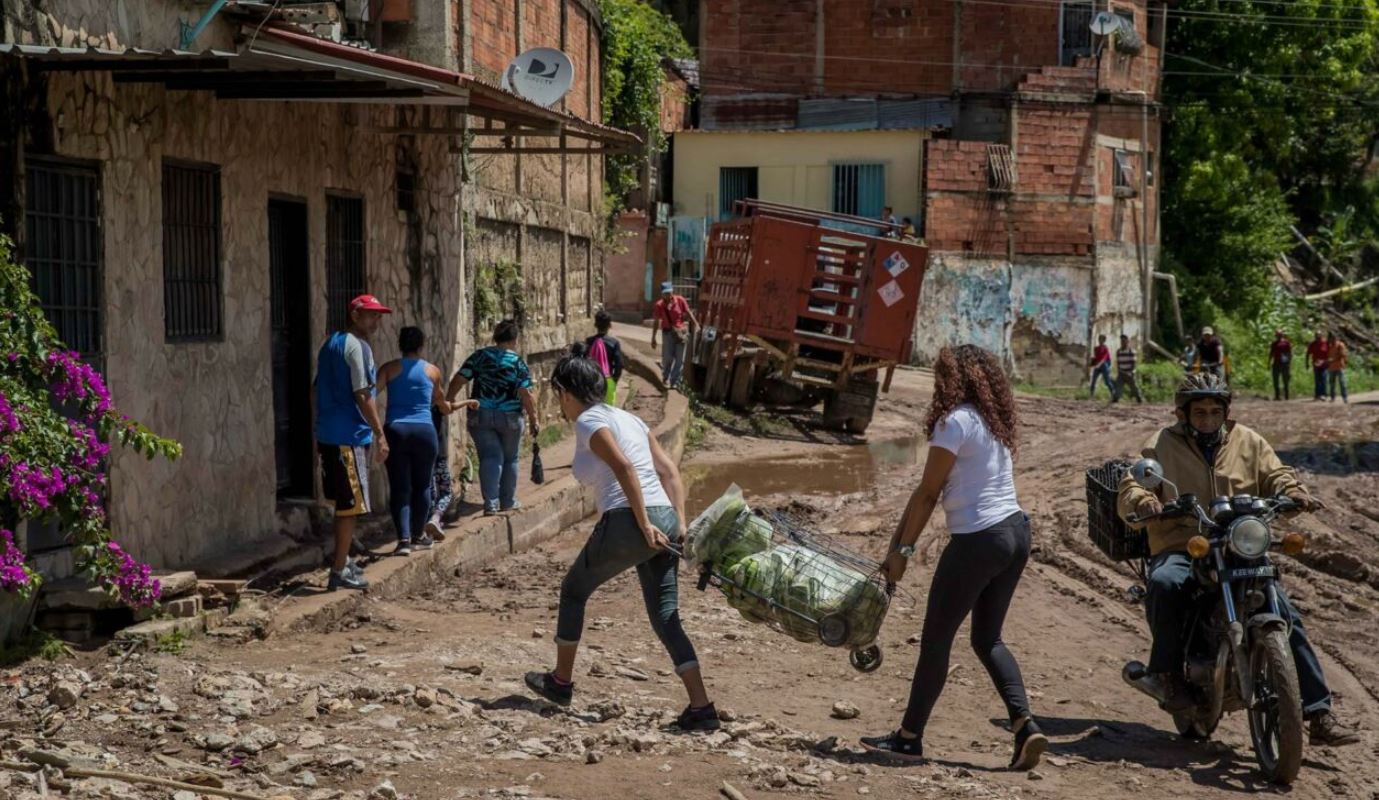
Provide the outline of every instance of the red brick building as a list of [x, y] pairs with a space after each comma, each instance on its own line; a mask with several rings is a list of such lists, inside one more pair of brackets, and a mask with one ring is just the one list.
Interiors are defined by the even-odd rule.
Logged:
[[[1021, 378], [1044, 383], [1070, 382], [1084, 377], [1086, 353], [1098, 334], [1146, 339], [1146, 290], [1158, 258], [1158, 207], [1155, 154], [1159, 149], [1159, 75], [1165, 16], [1163, 4], [1149, 0], [1066, 2], [1024, 0], [704, 0], [700, 16], [701, 126], [712, 130], [838, 128], [849, 123], [857, 130], [923, 125], [933, 131], [925, 149], [921, 231], [933, 250], [916, 336], [916, 356], [924, 361], [948, 342], [976, 342], [1002, 354]], [[1115, 14], [1110, 35], [1094, 35], [1091, 22], [1100, 12]], [[870, 119], [841, 119], [868, 99]]]

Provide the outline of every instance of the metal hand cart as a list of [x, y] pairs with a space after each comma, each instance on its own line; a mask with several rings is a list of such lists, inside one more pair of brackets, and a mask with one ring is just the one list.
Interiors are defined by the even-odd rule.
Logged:
[[841, 546], [825, 535], [808, 532], [797, 522], [782, 514], [758, 515], [769, 521], [773, 530], [772, 546], [723, 569], [712, 563], [701, 564], [697, 588], [702, 591], [711, 585], [721, 590], [748, 620], [767, 624], [805, 643], [821, 643], [830, 647], [849, 647], [849, 663], [860, 672], [869, 673], [880, 667], [883, 657], [876, 639], [896, 588], [883, 574], [880, 564]]

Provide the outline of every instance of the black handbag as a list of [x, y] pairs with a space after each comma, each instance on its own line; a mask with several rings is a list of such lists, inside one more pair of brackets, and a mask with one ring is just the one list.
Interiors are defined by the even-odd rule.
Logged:
[[532, 449], [531, 474], [531, 481], [535, 484], [541, 484], [545, 482], [544, 469], [540, 453], [540, 447], [538, 443], [533, 442]]

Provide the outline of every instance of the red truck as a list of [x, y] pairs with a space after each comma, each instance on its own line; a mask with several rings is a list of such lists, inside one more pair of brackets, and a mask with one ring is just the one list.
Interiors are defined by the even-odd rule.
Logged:
[[909, 360], [921, 287], [927, 260], [927, 246], [899, 239], [897, 226], [882, 221], [751, 200], [738, 203], [736, 217], [712, 225], [697, 306], [701, 325], [696, 337], [690, 378], [704, 400], [745, 408], [757, 399], [780, 405], [823, 401], [823, 425], [857, 434], [864, 433], [872, 418], [879, 390], [887, 391], [896, 365]]

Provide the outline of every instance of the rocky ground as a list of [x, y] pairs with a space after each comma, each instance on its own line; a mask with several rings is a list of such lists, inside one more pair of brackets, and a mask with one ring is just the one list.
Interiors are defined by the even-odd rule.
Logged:
[[[591, 602], [574, 706], [562, 711], [532, 697], [521, 683], [523, 671], [550, 666], [558, 581], [590, 530], [583, 524], [546, 545], [476, 574], [463, 574], [399, 601], [374, 601], [336, 629], [276, 635], [246, 643], [194, 641], [181, 652], [98, 650], [56, 664], [34, 662], [0, 674], [0, 762], [49, 764], [41, 774], [0, 769], [0, 797], [193, 798], [198, 789], [143, 786], [84, 775], [104, 770], [232, 789], [247, 797], [316, 800], [496, 798], [709, 798], [728, 782], [744, 797], [1076, 797], [1133, 792], [1137, 797], [1223, 796], [1259, 789], [1243, 717], [1228, 718], [1211, 744], [1178, 741], [1169, 719], [1119, 680], [1123, 661], [1143, 655], [1147, 641], [1142, 609], [1129, 601], [1130, 572], [1103, 559], [1087, 540], [1082, 470], [1110, 457], [1130, 454], [1167, 413], [1164, 407], [1116, 407], [1026, 397], [1018, 482], [1023, 502], [1035, 520], [1036, 556], [1016, 597], [1005, 637], [1021, 661], [1035, 708], [1054, 740], [1050, 755], [1035, 774], [1007, 773], [1009, 739], [999, 704], [976, 658], [959, 646], [948, 685], [925, 740], [931, 763], [900, 768], [871, 760], [858, 748], [857, 736], [894, 728], [908, 693], [929, 570], [947, 535], [939, 524], [930, 530], [881, 635], [885, 664], [870, 676], [851, 670], [844, 651], [798, 643], [765, 627], [748, 624], [712, 589], [700, 593], [682, 573], [682, 610], [725, 724], [718, 734], [681, 735], [668, 726], [686, 700], [648, 626], [633, 576], [615, 579]], [[1343, 749], [1310, 749], [1294, 797], [1379, 797], [1376, 724], [1379, 648], [1373, 635], [1379, 586], [1379, 406], [1245, 403], [1238, 416], [1271, 436], [1331, 507], [1299, 524], [1313, 537], [1310, 552], [1288, 566], [1286, 581], [1308, 619], [1336, 693], [1338, 713], [1364, 730], [1363, 744]], [[736, 481], [757, 507], [786, 509], [859, 551], [879, 555], [918, 474], [923, 448], [916, 432], [929, 387], [922, 373], [901, 373], [865, 443], [814, 434], [801, 418], [776, 420], [767, 436], [749, 436], [746, 422], [712, 430], [684, 468], [695, 484], [692, 513]]]

